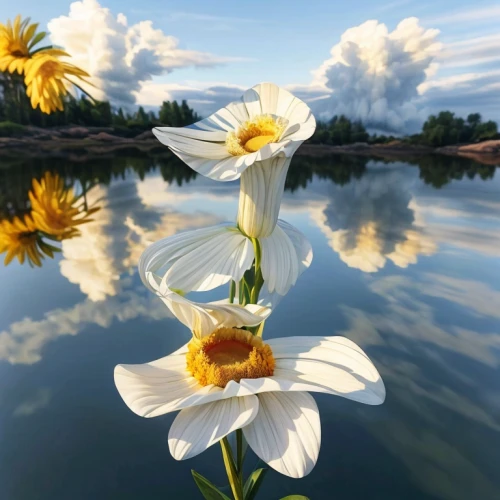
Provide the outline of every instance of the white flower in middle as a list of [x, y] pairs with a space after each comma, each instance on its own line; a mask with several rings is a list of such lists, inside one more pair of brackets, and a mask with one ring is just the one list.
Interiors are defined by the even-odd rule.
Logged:
[[220, 181], [232, 181], [241, 177], [238, 225], [245, 234], [254, 238], [269, 237], [276, 226], [286, 177], [292, 156], [301, 144], [314, 133], [316, 123], [309, 107], [289, 92], [271, 83], [262, 83], [246, 91], [240, 100], [229, 104], [207, 118], [188, 127], [158, 127], [152, 130], [159, 141], [166, 145], [192, 169], [212, 179]]
[[[232, 280], [239, 282], [246, 271], [251, 267], [255, 257], [252, 241], [233, 224], [225, 223], [214, 226], [181, 233], [158, 241], [149, 246], [142, 255], [139, 262], [139, 273], [145, 285], [157, 293], [158, 287], [152, 279], [146, 277], [146, 273], [152, 273], [159, 278], [156, 283], [163, 279], [165, 284], [169, 289], [179, 291], [183, 294], [193, 291], [205, 291], [214, 289]], [[265, 283], [269, 292], [285, 295], [296, 282], [299, 276], [312, 262], [312, 247], [303, 234], [293, 226], [280, 220], [271, 236], [259, 239], [261, 251], [261, 269]]]

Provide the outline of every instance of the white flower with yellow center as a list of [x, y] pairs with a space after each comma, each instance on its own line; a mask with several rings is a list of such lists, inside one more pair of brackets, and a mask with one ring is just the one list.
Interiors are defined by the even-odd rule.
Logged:
[[[193, 291], [205, 291], [214, 289], [233, 280], [238, 284], [246, 271], [251, 268], [255, 258], [255, 250], [252, 241], [233, 224], [224, 223], [206, 228], [188, 231], [155, 242], [144, 251], [139, 262], [139, 273], [144, 283], [155, 292], [159, 292], [160, 283], [163, 279], [161, 294], [173, 294], [172, 290], [180, 291], [184, 294]], [[301, 232], [289, 224], [280, 220], [270, 237], [258, 239], [260, 254], [260, 267], [265, 284], [269, 292], [284, 296], [296, 282], [301, 273], [308, 268], [312, 260], [312, 246]], [[147, 277], [147, 273], [151, 273], [155, 276]]]
[[159, 141], [166, 145], [180, 158], [193, 169], [203, 175], [218, 181], [232, 181], [241, 177], [238, 219], [238, 226], [247, 235], [254, 238], [267, 237], [271, 235], [276, 225], [286, 176], [291, 158], [300, 145], [314, 133], [316, 122], [308, 106], [289, 92], [271, 83], [262, 83], [246, 91], [240, 100], [229, 104], [207, 118], [187, 127], [157, 127], [152, 130]]
[[132, 411], [143, 417], [153, 417], [180, 410], [170, 429], [168, 439], [170, 452], [175, 459], [182, 460], [196, 456], [232, 432], [241, 429], [249, 445], [259, 457], [277, 471], [290, 477], [299, 478], [308, 474], [316, 463], [320, 447], [321, 431], [318, 408], [313, 398], [307, 391], [336, 395], [370, 405], [381, 404], [385, 398], [385, 387], [377, 370], [366, 355], [356, 344], [344, 337], [293, 337], [273, 339], [266, 343], [246, 330], [221, 327], [202, 339], [194, 339], [187, 345], [170, 355], [149, 363], [138, 365], [118, 365], [115, 369], [115, 384], [122, 398]]

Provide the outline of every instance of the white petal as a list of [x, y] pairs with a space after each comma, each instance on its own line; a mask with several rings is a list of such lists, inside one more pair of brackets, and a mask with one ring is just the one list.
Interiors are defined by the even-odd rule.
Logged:
[[181, 410], [175, 419], [170, 429], [168, 439], [170, 452], [175, 459], [180, 460], [191, 458], [201, 453], [224, 437], [232, 432], [249, 424], [257, 415], [259, 407], [259, 399], [255, 396], [248, 396], [244, 397], [235, 397]]
[[278, 220], [277, 225], [286, 233], [295, 249], [299, 263], [299, 276], [307, 269], [310, 267], [313, 257], [313, 251], [310, 243], [302, 232], [290, 224], [282, 220]]
[[189, 328], [195, 337], [200, 338], [211, 334], [215, 330], [222, 327], [231, 327], [254, 326], [260, 323], [270, 315], [272, 309], [259, 305], [248, 305], [244, 306], [222, 302], [213, 302], [203, 303], [191, 301], [169, 289], [164, 279], [160, 281], [151, 273], [146, 273], [146, 277], [149, 281], [150, 286], [167, 306], [177, 319]]
[[312, 248], [309, 242], [301, 232], [289, 224], [280, 220], [270, 237], [260, 239], [262, 254], [262, 261], [261, 266], [264, 279], [270, 293], [275, 291], [281, 295], [285, 295], [296, 282], [301, 273], [309, 267], [312, 261]]
[[222, 131], [209, 131], [199, 130], [187, 127], [182, 128], [170, 127], [155, 127], [152, 131], [159, 141], [167, 146], [189, 155], [201, 157], [209, 159], [222, 159], [230, 156], [225, 146], [226, 132]]
[[186, 370], [186, 354], [177, 354], [168, 356], [150, 363], [139, 365], [119, 365], [115, 367], [114, 378], [117, 389], [127, 406], [135, 413], [144, 417], [153, 417], [176, 410], [185, 406], [182, 401], [193, 401], [196, 394], [198, 399], [209, 393], [213, 386], [202, 388], [198, 383]]
[[151, 289], [150, 283], [145, 278], [146, 272], [152, 272], [161, 278], [165, 277], [168, 287], [181, 290], [185, 293], [192, 291], [204, 291], [213, 289], [232, 280], [239, 281], [242, 277], [245, 271], [251, 267], [254, 257], [253, 247], [251, 241], [243, 235], [231, 224], [220, 224], [220, 225], [184, 232], [158, 241], [148, 247], [141, 256], [139, 263], [139, 273], [144, 283]]
[[276, 365], [273, 378], [276, 379], [282, 390], [304, 390], [328, 393], [345, 397], [352, 400], [367, 404], [375, 405], [383, 403], [385, 399], [385, 388], [382, 380], [376, 368], [361, 348], [347, 338], [341, 337], [304, 337], [275, 338], [266, 342], [271, 346], [276, 361]]
[[178, 258], [166, 274], [166, 281], [171, 288], [193, 291], [203, 291], [210, 290], [227, 283], [232, 279], [236, 281], [241, 280], [245, 271], [251, 267], [254, 257], [254, 251], [251, 241], [234, 228], [230, 230], [224, 228], [225, 230], [189, 248], [184, 248], [182, 257]]
[[291, 160], [283, 156], [278, 156], [267, 160], [255, 163], [241, 175], [238, 217], [238, 224], [241, 230], [247, 235], [254, 238], [263, 238], [271, 235], [276, 225], [280, 208], [286, 177]]
[[260, 408], [257, 417], [243, 429], [244, 436], [255, 453], [272, 468], [285, 475], [295, 478], [301, 478], [310, 473], [317, 461], [321, 442], [321, 429], [318, 409], [313, 397], [303, 391], [294, 393], [267, 393], [259, 395]]

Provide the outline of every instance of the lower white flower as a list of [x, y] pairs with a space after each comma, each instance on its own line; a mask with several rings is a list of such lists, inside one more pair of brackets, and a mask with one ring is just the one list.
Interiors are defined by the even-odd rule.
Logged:
[[175, 353], [152, 362], [140, 365], [118, 365], [115, 369], [115, 384], [122, 398], [132, 411], [143, 417], [153, 417], [180, 410], [170, 429], [168, 439], [170, 452], [175, 459], [182, 460], [196, 456], [235, 430], [242, 429], [248, 444], [259, 457], [277, 471], [290, 477], [299, 478], [308, 474], [316, 463], [320, 449], [321, 431], [318, 408], [313, 398], [307, 391], [327, 393], [371, 405], [381, 404], [385, 398], [385, 387], [377, 370], [366, 355], [356, 344], [344, 337], [294, 337], [274, 339], [265, 342], [247, 331], [233, 328], [220, 328], [201, 340], [195, 339]]
[[[144, 251], [139, 262], [139, 274], [146, 285], [157, 293], [158, 287], [145, 275], [152, 272], [159, 280], [164, 279], [165, 285], [171, 290], [178, 290], [184, 294], [193, 291], [204, 291], [216, 288], [233, 280], [238, 283], [242, 278], [246, 270], [250, 269], [255, 257], [252, 241], [239, 230], [236, 225], [227, 223], [206, 228], [188, 231], [155, 242]], [[259, 239], [261, 254], [261, 269], [263, 278], [270, 293], [276, 292], [284, 296], [296, 282], [301, 273], [310, 266], [312, 259], [312, 247], [303, 234], [291, 225], [281, 220], [269, 237]]]

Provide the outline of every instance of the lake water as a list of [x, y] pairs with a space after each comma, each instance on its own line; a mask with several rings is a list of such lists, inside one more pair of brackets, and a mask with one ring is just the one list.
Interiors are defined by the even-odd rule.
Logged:
[[[318, 462], [311, 475], [297, 481], [270, 471], [258, 499], [277, 499], [290, 494], [304, 494], [313, 499], [414, 499], [487, 500], [500, 498], [500, 171], [465, 160], [431, 157], [411, 163], [379, 161], [353, 157], [294, 158], [280, 216], [304, 232], [314, 247], [313, 263], [265, 324], [266, 337], [297, 335], [345, 335], [359, 344], [370, 356], [386, 382], [386, 404], [374, 408], [332, 396], [316, 395], [322, 422], [322, 446]], [[142, 285], [136, 270], [138, 258], [148, 242], [185, 230], [235, 219], [239, 184], [214, 182], [196, 175], [170, 155], [0, 161], [0, 218], [25, 209], [32, 178], [40, 178], [46, 170], [59, 173], [78, 190], [85, 186], [89, 204], [100, 199], [101, 210], [94, 215], [95, 221], [81, 226], [81, 237], [62, 242], [62, 252], [35, 269], [15, 261], [0, 270], [0, 498], [7, 500], [154, 499], [201, 498], [192, 480], [192, 468], [219, 484], [225, 483], [219, 445], [192, 460], [177, 462], [168, 453], [167, 436], [174, 414], [152, 419], [137, 418], [123, 403], [113, 384], [113, 367], [119, 363], [143, 363], [166, 355], [188, 340], [190, 332], [170, 315], [165, 305]], [[251, 453], [246, 463], [250, 469], [257, 459]]]

